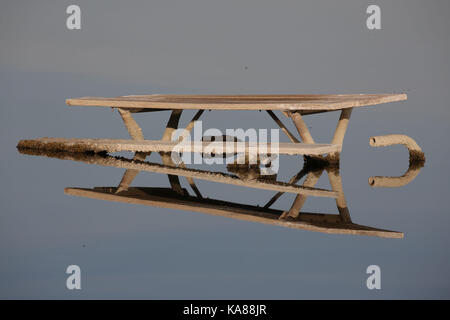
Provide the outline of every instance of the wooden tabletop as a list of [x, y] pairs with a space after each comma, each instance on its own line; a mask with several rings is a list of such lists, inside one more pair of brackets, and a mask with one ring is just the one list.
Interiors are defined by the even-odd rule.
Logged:
[[297, 110], [320, 111], [330, 111], [348, 108], [375, 105], [390, 102], [406, 100], [407, 94], [354, 94], [298, 95], [164, 95], [155, 94], [151, 95], [138, 95], [122, 96], [110, 98], [100, 97], [84, 97], [65, 100], [68, 106], [95, 106], [146, 109], [171, 109], [238, 110], [277, 110], [292, 111]]

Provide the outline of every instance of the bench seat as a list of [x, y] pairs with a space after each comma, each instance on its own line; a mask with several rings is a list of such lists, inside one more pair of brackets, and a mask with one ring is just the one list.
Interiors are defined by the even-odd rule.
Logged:
[[[203, 141], [198, 141], [190, 143], [179, 143], [170, 141], [152, 140], [109, 139], [92, 139], [70, 138], [49, 138], [45, 137], [29, 140], [20, 140], [18, 147], [25, 148], [53, 151], [88, 152], [121, 152], [125, 151], [136, 152], [172, 152], [177, 145], [181, 148], [179, 151], [188, 152], [213, 152], [218, 150], [222, 150], [227, 153], [237, 152], [242, 153], [259, 154], [276, 153], [276, 149], [272, 150], [272, 143], [255, 143], [241, 142], [235, 143], [230, 152], [226, 148], [226, 144], [233, 144], [233, 142], [220, 142], [216, 141], [212, 142]], [[320, 155], [339, 151], [339, 145], [335, 144], [316, 144], [294, 143], [278, 143], [278, 153], [289, 155]]]

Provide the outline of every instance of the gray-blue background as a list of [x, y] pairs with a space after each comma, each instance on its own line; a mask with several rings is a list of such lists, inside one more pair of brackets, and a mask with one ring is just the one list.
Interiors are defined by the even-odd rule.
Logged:
[[[450, 1], [323, 1], [205, 1], [31, 1], [19, 0], [0, 3], [0, 142], [1, 146], [0, 227], [0, 298], [433, 298], [450, 298], [449, 207], [449, 160], [450, 42]], [[194, 213], [64, 196], [63, 187], [117, 186], [123, 171], [58, 160], [21, 155], [14, 149], [19, 139], [46, 136], [77, 137], [128, 137], [118, 115], [104, 108], [65, 107], [64, 100], [69, 97], [161, 93], [383, 93], [407, 92], [408, 101], [355, 110], [345, 141], [341, 169], [345, 193], [353, 222], [405, 232], [402, 240], [324, 234], [275, 227]], [[400, 147], [370, 149], [368, 137], [394, 133], [411, 135], [424, 149], [428, 162], [416, 180], [399, 189], [372, 189], [366, 181], [370, 175], [401, 175], [407, 167], [407, 152]], [[204, 114], [204, 127], [274, 127], [265, 112], [215, 112]], [[264, 204], [273, 193], [198, 181], [200, 189], [206, 196], [251, 204]], [[329, 142], [337, 114], [329, 114], [308, 118], [312, 134], [319, 141]], [[147, 138], [158, 138], [169, 115], [165, 112], [138, 115]], [[82, 291], [68, 291], [65, 286], [65, 268], [72, 263], [82, 267]], [[78, 3], [82, 12], [82, 30], [66, 30], [66, 6]], [[378, 264], [382, 271], [382, 290], [368, 290], [365, 285], [367, 265]], [[382, 30], [367, 30], [365, 10], [370, 3], [380, 5]], [[139, 186], [168, 186], [167, 176], [142, 172], [133, 184]], [[310, 198], [303, 209], [318, 212], [337, 212], [332, 199]], [[286, 180], [300, 169], [302, 159], [283, 157], [279, 178]], [[274, 207], [288, 209], [294, 195], [284, 195]], [[181, 123], [189, 120], [193, 112], [186, 112]], [[325, 178], [318, 186], [329, 187]]]

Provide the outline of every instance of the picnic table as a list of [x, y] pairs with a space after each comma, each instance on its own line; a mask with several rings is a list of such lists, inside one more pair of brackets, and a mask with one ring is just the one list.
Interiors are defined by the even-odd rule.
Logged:
[[[141, 153], [160, 152], [170, 152], [176, 144], [172, 139], [172, 134], [178, 127], [180, 118], [183, 110], [198, 110], [185, 128], [187, 132], [191, 131], [205, 110], [265, 110], [292, 142], [277, 144], [279, 154], [297, 154], [313, 156], [327, 155], [326, 160], [331, 163], [338, 162], [348, 124], [353, 108], [375, 105], [383, 103], [406, 100], [406, 94], [366, 94], [310, 95], [167, 95], [154, 94], [150, 95], [133, 95], [110, 98], [98, 97], [87, 97], [67, 99], [66, 103], [70, 106], [111, 107], [117, 109], [130, 135], [133, 140], [113, 139], [85, 139], [43, 138], [34, 140], [41, 149], [92, 151], [96, 152], [103, 151], [110, 152], [129, 151]], [[340, 116], [331, 142], [326, 144], [315, 142], [304, 120], [303, 116], [333, 111], [341, 111]], [[136, 113], [162, 111], [165, 110], [172, 111], [161, 140], [146, 140], [143, 135], [142, 130], [131, 114]], [[294, 135], [278, 117], [274, 112], [280, 112], [292, 120], [299, 134], [299, 138]], [[242, 142], [240, 151], [260, 153], [265, 152], [271, 147], [270, 143], [264, 148], [251, 150], [252, 146], [247, 142]], [[198, 145], [190, 147], [186, 145], [183, 151], [192, 153], [197, 147], [203, 148], [209, 142], [191, 142]]]
[[[404, 233], [373, 228], [354, 224], [351, 219], [343, 192], [338, 166], [328, 166], [338, 163], [350, 117], [353, 109], [385, 103], [406, 100], [406, 94], [359, 94], [337, 95], [152, 95], [121, 96], [112, 98], [94, 97], [84, 97], [65, 100], [68, 106], [110, 107], [118, 111], [126, 127], [131, 139], [40, 138], [20, 141], [18, 147], [21, 152], [126, 169], [118, 186], [89, 189], [79, 188], [66, 188], [66, 194], [123, 202], [137, 203], [162, 207], [191, 210], [241, 219], [329, 233], [343, 233], [395, 238], [402, 238]], [[278, 154], [297, 154], [326, 160], [320, 163], [321, 170], [302, 170], [287, 182], [265, 179], [245, 179], [238, 175], [187, 168], [184, 163], [174, 165], [170, 153], [180, 141], [173, 139], [173, 134], [178, 128], [182, 110], [198, 110], [185, 128], [186, 132], [190, 132], [205, 110], [229, 110], [234, 111], [247, 110], [266, 111], [292, 142], [279, 144]], [[263, 207], [244, 205], [212, 199], [204, 199], [195, 184], [195, 179], [268, 190], [278, 191]], [[396, 187], [411, 182], [422, 166], [411, 166], [417, 160], [423, 165], [424, 155], [420, 147], [409, 137], [402, 134], [370, 137], [370, 145], [376, 148], [401, 143], [408, 148], [410, 156], [410, 168], [402, 177], [370, 177], [369, 185]], [[305, 122], [304, 116], [335, 111], [341, 111], [331, 143], [316, 143]], [[141, 129], [133, 117], [133, 113], [171, 111], [170, 116], [160, 140], [146, 140]], [[168, 174], [171, 189], [129, 187], [139, 171], [145, 171]], [[308, 196], [334, 198], [340, 215], [318, 214], [300, 212]], [[269, 208], [286, 192], [297, 194], [290, 210], [282, 211]], [[183, 152], [196, 152], [197, 148], [221, 142], [203, 141], [187, 142]], [[331, 186], [331, 191], [314, 187], [325, 170]], [[298, 136], [291, 132], [276, 114], [277, 111], [292, 121], [298, 132]], [[191, 197], [181, 185], [178, 177], [185, 177], [197, 197]], [[146, 157], [152, 152], [158, 152], [162, 157], [162, 164], [146, 162]], [[260, 149], [254, 150], [248, 142], [244, 141], [235, 151], [261, 153]], [[106, 154], [121, 151], [135, 152], [131, 160]], [[305, 176], [302, 186], [296, 183]], [[263, 153], [271, 148], [265, 147]]]
[[[110, 98], [98, 97], [84, 97], [65, 100], [68, 106], [108, 107], [117, 108], [123, 120], [132, 139], [140, 141], [138, 145], [134, 144], [126, 145], [121, 142], [112, 140], [98, 144], [96, 146], [108, 148], [107, 144], [122, 143], [120, 150], [145, 152], [158, 151], [165, 151], [173, 147], [172, 134], [178, 127], [180, 117], [183, 110], [198, 110], [185, 129], [191, 131], [195, 123], [201, 116], [205, 110], [265, 110], [281, 129], [289, 138], [292, 143], [284, 143], [279, 145], [279, 154], [328, 155], [327, 159], [331, 162], [338, 161], [344, 138], [353, 108], [375, 105], [383, 103], [407, 100], [406, 94], [353, 94], [299, 95], [167, 95], [153, 94], [151, 95], [133, 95]], [[332, 141], [327, 144], [319, 144], [315, 142], [302, 116], [333, 111], [341, 111]], [[131, 115], [135, 113], [161, 111], [170, 110], [171, 114], [165, 130], [160, 141], [145, 140], [141, 129]], [[292, 120], [298, 132], [300, 139], [290, 132], [280, 119], [276, 116], [275, 111], [279, 111]], [[85, 144], [81, 141], [71, 141], [78, 143], [82, 147], [88, 147], [92, 145], [92, 141]]]
[[[37, 149], [50, 151], [87, 152], [115, 152], [128, 151], [135, 152], [133, 160], [144, 160], [152, 152], [160, 152], [163, 164], [167, 166], [175, 166], [170, 152], [177, 145], [179, 141], [172, 141], [172, 135], [178, 127], [181, 115], [183, 110], [198, 110], [185, 128], [185, 132], [190, 132], [205, 110], [230, 110], [234, 111], [245, 110], [265, 110], [291, 141], [290, 143], [277, 143], [277, 154], [303, 155], [324, 160], [329, 164], [338, 164], [344, 138], [353, 108], [375, 105], [383, 103], [405, 100], [407, 94], [361, 94], [329, 95], [167, 95], [154, 94], [150, 95], [133, 95], [110, 98], [98, 97], [84, 97], [65, 100], [68, 106], [109, 107], [117, 109], [126, 127], [131, 139], [88, 139], [66, 138], [42, 138], [30, 140], [23, 140], [18, 143], [21, 148]], [[341, 111], [331, 143], [326, 144], [316, 143], [311, 134], [304, 120], [303, 116], [334, 111]], [[141, 128], [133, 118], [132, 114], [167, 110], [171, 112], [168, 122], [160, 140], [145, 140]], [[260, 154], [272, 151], [271, 142], [262, 147], [260, 142], [255, 149], [250, 142], [243, 141], [233, 146], [242, 148], [239, 152]], [[212, 143], [221, 143], [217, 142], [194, 141], [186, 144], [183, 148], [183, 152], [192, 152]], [[292, 120], [299, 134], [299, 138], [294, 135], [274, 112], [280, 112]], [[121, 184], [125, 190], [137, 174], [137, 170], [129, 169], [124, 174]], [[174, 174], [168, 174], [172, 188], [180, 190], [178, 176]]]

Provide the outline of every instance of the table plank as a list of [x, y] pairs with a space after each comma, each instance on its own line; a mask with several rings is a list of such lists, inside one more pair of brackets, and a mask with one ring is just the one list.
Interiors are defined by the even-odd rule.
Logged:
[[[101, 152], [121, 152], [125, 151], [136, 152], [172, 152], [177, 144], [183, 152], [208, 152], [208, 150], [212, 152], [220, 150], [226, 151], [226, 143], [220, 142], [214, 142], [198, 141], [191, 143], [179, 143], [170, 141], [152, 140], [107, 139], [90, 139], [68, 138], [48, 138], [48, 137], [29, 140], [21, 140], [18, 145], [19, 148], [27, 148], [54, 151]], [[292, 155], [320, 155], [339, 151], [339, 146], [335, 144], [315, 144], [293, 143], [278, 143], [278, 153]], [[243, 152], [257, 154], [261, 154], [270, 152], [275, 153], [277, 149], [271, 150], [272, 146], [270, 142], [259, 145], [246, 142], [239, 143], [234, 144], [233, 152]], [[266, 148], [259, 148], [265, 144]], [[232, 141], [227, 143], [233, 144]]]
[[107, 167], [112, 167], [147, 172], [180, 176], [188, 178], [197, 179], [218, 183], [228, 184], [243, 187], [268, 190], [285, 193], [305, 194], [305, 196], [326, 197], [337, 198], [338, 195], [336, 191], [309, 187], [279, 181], [275, 181], [268, 179], [242, 179], [238, 176], [233, 174], [194, 169], [192, 168], [169, 166], [161, 164], [119, 157], [108, 156], [96, 154], [91, 154], [80, 152], [70, 152], [33, 149], [19, 148], [20, 153], [24, 154], [40, 156], [46, 156], [64, 160], [77, 161], [88, 164], [94, 164]]
[[[355, 235], [374, 236], [386, 238], [403, 238], [403, 233], [395, 231], [386, 230], [350, 223], [341, 222], [339, 216], [334, 214], [301, 213], [300, 218], [307, 217], [308, 221], [302, 220], [287, 221], [279, 218], [282, 212], [281, 210], [267, 209], [260, 207], [212, 199], [201, 199], [190, 196], [179, 196], [172, 193], [168, 190], [165, 195], [163, 192], [153, 193], [151, 188], [138, 188], [134, 187], [120, 193], [116, 193], [117, 188], [113, 187], [96, 187], [92, 189], [82, 188], [65, 188], [64, 193], [68, 195], [118, 202], [135, 204], [189, 211], [253, 222], [325, 233], [332, 234], [348, 234]], [[334, 222], [324, 222], [330, 220]]]
[[69, 99], [65, 100], [68, 106], [95, 106], [146, 109], [186, 109], [219, 110], [276, 110], [293, 111], [298, 110], [321, 111], [330, 111], [353, 107], [357, 107], [366, 106], [398, 101], [407, 100], [407, 94], [336, 94], [316, 95], [164, 95], [154, 94], [152, 95], [138, 95], [122, 96], [110, 98], [100, 97], [85, 97]]

